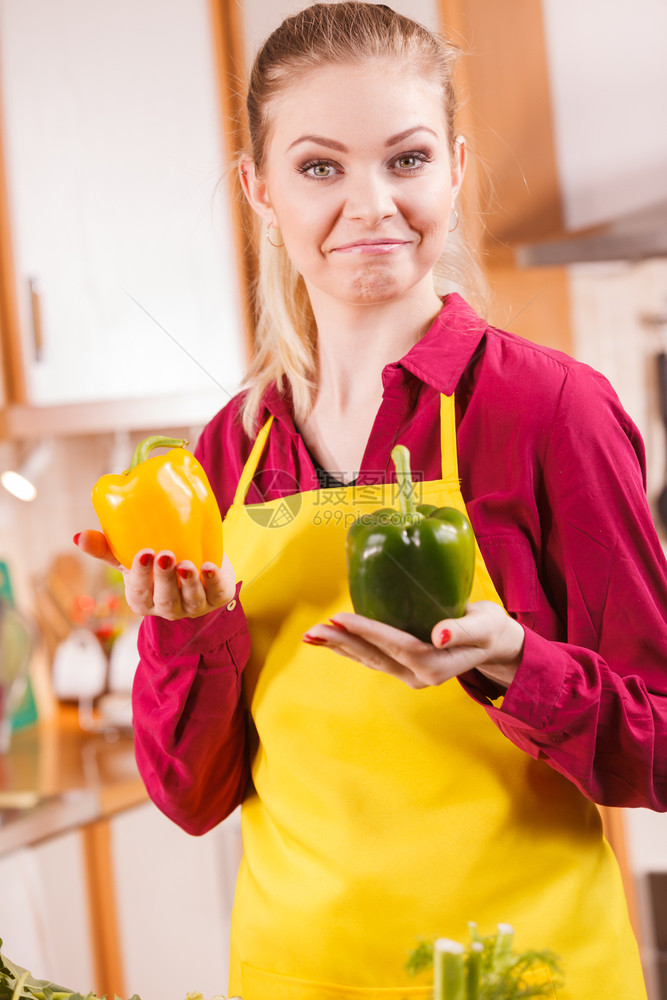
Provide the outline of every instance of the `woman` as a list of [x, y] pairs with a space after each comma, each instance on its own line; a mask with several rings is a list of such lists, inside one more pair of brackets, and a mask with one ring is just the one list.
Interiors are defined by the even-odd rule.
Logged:
[[[567, 981], [560, 1000], [599, 996], [636, 1000], [646, 994], [617, 869], [591, 801], [667, 809], [667, 570], [645, 499], [640, 438], [606, 381], [580, 363], [488, 326], [458, 294], [437, 295], [433, 276], [457, 221], [456, 199], [465, 169], [465, 145], [454, 129], [453, 52], [446, 43], [381, 4], [316, 4], [283, 23], [266, 42], [253, 67], [247, 103], [252, 147], [239, 165], [242, 187], [262, 224], [259, 344], [246, 389], [207, 425], [197, 448], [224, 513], [224, 566], [176, 564], [172, 553], [143, 550], [125, 575], [128, 602], [144, 618], [134, 696], [137, 759], [153, 801], [186, 831], [203, 834], [243, 802], [244, 855], [234, 908], [230, 989], [246, 1000], [429, 996], [429, 986], [408, 981], [403, 963], [419, 935], [462, 937], [471, 918], [489, 932], [500, 919], [515, 925], [517, 946], [550, 947], [561, 955]], [[399, 440], [409, 448], [424, 502], [466, 508], [480, 545], [471, 601], [463, 619], [438, 622], [429, 643], [351, 613], [343, 552], [347, 527], [357, 515], [395, 501], [390, 451]], [[77, 541], [88, 552], [110, 560], [103, 535], [86, 531]]]

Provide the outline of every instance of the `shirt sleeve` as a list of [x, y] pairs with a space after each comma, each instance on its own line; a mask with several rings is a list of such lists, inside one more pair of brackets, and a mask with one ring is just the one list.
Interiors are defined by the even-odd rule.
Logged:
[[[244, 798], [250, 778], [246, 707], [242, 695], [242, 673], [250, 653], [250, 636], [239, 596], [240, 582], [233, 602], [200, 618], [169, 621], [156, 617], [146, 617], [141, 624], [139, 639], [139, 662], [133, 686], [133, 720], [136, 761], [151, 799], [166, 815], [190, 834], [203, 834], [229, 815]], [[239, 455], [238, 434], [222, 431], [218, 422], [208, 425], [195, 450], [216, 495], [223, 517], [229, 505], [238, 476]], [[224, 469], [220, 457], [221, 449], [229, 456]]]
[[241, 695], [241, 675], [251, 647], [241, 603], [237, 600], [200, 618], [171, 622], [155, 617], [146, 617], [141, 624], [139, 640], [140, 661], [133, 684], [133, 717], [136, 761], [151, 799], [166, 815], [190, 834], [203, 834], [229, 815], [243, 799], [249, 780], [246, 713]]
[[471, 695], [484, 704], [493, 720], [511, 741], [536, 758], [541, 758], [574, 782], [587, 797], [602, 805], [646, 807], [667, 812], [667, 565], [653, 523], [645, 492], [643, 445], [637, 431], [605, 379], [579, 365], [566, 378], [548, 442], [543, 469], [545, 544], [537, 571], [564, 625], [565, 641], [555, 642], [526, 627], [525, 647], [519, 669], [500, 706], [491, 705], [488, 691], [473, 677], [463, 684]]

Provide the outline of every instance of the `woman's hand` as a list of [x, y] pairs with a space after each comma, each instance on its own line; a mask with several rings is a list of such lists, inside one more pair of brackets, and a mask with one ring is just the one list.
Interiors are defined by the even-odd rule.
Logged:
[[485, 601], [470, 603], [463, 618], [442, 620], [433, 627], [430, 644], [391, 626], [351, 613], [339, 613], [328, 625], [316, 624], [304, 637], [305, 642], [327, 646], [335, 652], [359, 662], [370, 668], [392, 674], [413, 688], [418, 689], [439, 684], [474, 668], [501, 685], [508, 687], [520, 662], [525, 638], [523, 628], [496, 603]]
[[228, 603], [235, 596], [235, 573], [225, 555], [220, 568], [211, 563], [204, 563], [198, 572], [193, 562], [183, 561], [177, 564], [173, 553], [166, 551], [155, 553], [151, 548], [138, 551], [129, 570], [120, 565], [113, 555], [102, 531], [84, 531], [75, 536], [75, 543], [80, 550], [120, 570], [124, 577], [126, 601], [131, 610], [138, 615], [154, 615], [170, 620], [199, 617]]

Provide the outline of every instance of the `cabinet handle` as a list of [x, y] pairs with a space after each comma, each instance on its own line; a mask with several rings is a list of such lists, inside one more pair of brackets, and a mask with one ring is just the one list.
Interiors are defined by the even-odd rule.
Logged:
[[43, 350], [43, 335], [41, 311], [41, 305], [42, 285], [39, 279], [30, 277], [29, 282], [31, 306], [34, 354], [35, 361], [41, 361]]

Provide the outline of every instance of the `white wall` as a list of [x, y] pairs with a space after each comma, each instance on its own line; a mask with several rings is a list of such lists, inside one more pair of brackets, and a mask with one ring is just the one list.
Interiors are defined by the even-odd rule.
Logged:
[[667, 314], [667, 262], [657, 260], [634, 264], [621, 262], [580, 265], [570, 268], [570, 283], [575, 355], [607, 376], [616, 390], [625, 408], [638, 426], [645, 442], [647, 454], [647, 487], [650, 500], [655, 501], [667, 475], [665, 435], [659, 412], [656, 354], [667, 349], [667, 325], [662, 328], [646, 323], [644, 316]]
[[[72, 540], [75, 533], [85, 528], [98, 528], [99, 524], [92, 505], [91, 492], [94, 484], [100, 476], [110, 472], [119, 473], [129, 465], [135, 444], [147, 434], [116, 435], [108, 434], [84, 435], [54, 440], [50, 462], [36, 481], [38, 495], [34, 501], [27, 503], [16, 499], [0, 487], [0, 559], [8, 564], [17, 603], [23, 610], [32, 607], [33, 580], [36, 575], [45, 573], [54, 558], [62, 553], [77, 555]], [[17, 467], [34, 445], [0, 442], [0, 468]], [[177, 428], [164, 427], [165, 432], [189, 439], [193, 448], [200, 432], [201, 427]], [[84, 565], [89, 566], [91, 574], [99, 567], [95, 560], [81, 556]]]
[[[284, 19], [309, 5], [309, 0], [242, 0], [246, 27], [246, 47], [248, 66], [250, 66], [257, 51], [265, 39]], [[438, 8], [436, 0], [392, 0], [388, 5], [398, 12], [420, 22], [431, 30], [439, 30]]]

